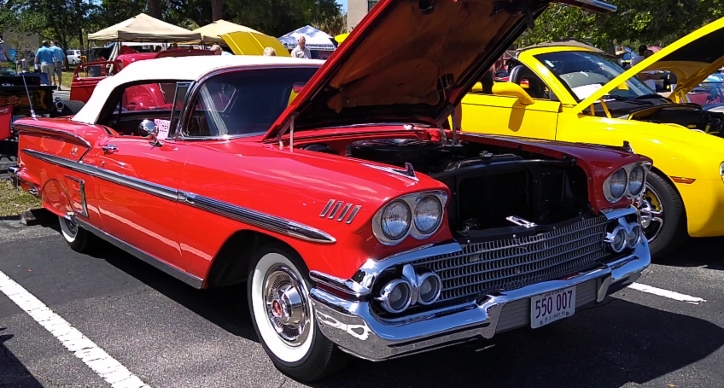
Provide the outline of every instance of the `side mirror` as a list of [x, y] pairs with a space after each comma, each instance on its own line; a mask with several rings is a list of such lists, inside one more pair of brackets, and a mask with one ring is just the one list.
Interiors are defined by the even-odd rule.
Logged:
[[493, 94], [497, 95], [506, 96], [517, 97], [520, 104], [525, 105], [530, 105], [535, 102], [525, 90], [519, 85], [515, 83], [509, 82], [502, 82], [498, 83], [496, 82], [493, 86]]
[[139, 125], [139, 133], [143, 136], [149, 139], [151, 144], [155, 146], [161, 146], [162, 144], [157, 138], [159, 132], [158, 128], [153, 120], [144, 119]]

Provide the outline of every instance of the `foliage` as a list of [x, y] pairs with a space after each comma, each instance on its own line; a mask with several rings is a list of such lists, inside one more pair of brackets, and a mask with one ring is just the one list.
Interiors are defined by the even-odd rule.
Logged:
[[534, 30], [528, 30], [519, 40], [519, 44], [528, 45], [553, 40], [574, 39], [592, 44], [604, 50], [612, 49], [614, 44], [626, 44], [633, 47], [643, 44], [663, 46], [700, 27], [724, 15], [724, 0], [613, 0], [609, 1], [619, 8], [615, 13], [608, 15], [597, 14], [569, 6], [557, 4], [551, 6], [536, 22]]

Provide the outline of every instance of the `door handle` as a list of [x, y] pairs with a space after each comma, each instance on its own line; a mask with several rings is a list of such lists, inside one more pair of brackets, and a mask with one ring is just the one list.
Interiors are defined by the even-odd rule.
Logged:
[[105, 145], [100, 147], [106, 154], [109, 153], [113, 153], [117, 151], [117, 147], [115, 145], [111, 144], [107, 145]]

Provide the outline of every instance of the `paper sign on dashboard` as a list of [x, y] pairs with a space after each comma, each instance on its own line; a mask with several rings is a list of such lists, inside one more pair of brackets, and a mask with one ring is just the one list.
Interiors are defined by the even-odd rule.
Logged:
[[572, 90], [580, 100], [582, 100], [588, 97], [594, 93], [598, 90], [602, 88], [602, 85], [598, 84], [588, 84], [590, 85], [585, 85], [572, 88]]
[[155, 124], [158, 129], [158, 133], [157, 138], [159, 140], [165, 140], [167, 137], [169, 133], [170, 124], [170, 120], [157, 119], [153, 119]]

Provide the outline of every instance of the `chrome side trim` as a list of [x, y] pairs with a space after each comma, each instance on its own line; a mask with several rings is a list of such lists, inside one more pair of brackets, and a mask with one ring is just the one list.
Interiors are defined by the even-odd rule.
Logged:
[[183, 193], [183, 203], [204, 210], [232, 219], [245, 223], [258, 226], [264, 229], [283, 234], [303, 240], [321, 243], [335, 243], [336, 239], [323, 231], [282, 218], [270, 215], [223, 202], [191, 193]]
[[203, 288], [203, 279], [191, 274], [160, 260], [153, 256], [97, 228], [86, 221], [73, 217], [75, 222], [88, 231], [131, 255], [140, 259], [150, 265], [198, 289]]
[[12, 176], [16, 176], [18, 173], [20, 169], [21, 168], [17, 165], [15, 165], [8, 168], [9, 174]]
[[338, 201], [334, 199], [330, 199], [326, 204], [320, 214], [321, 218], [336, 219], [337, 222], [342, 222], [347, 217], [345, 223], [350, 225], [361, 208], [361, 205], [354, 205], [351, 203], [346, 203], [343, 201]]
[[26, 154], [52, 164], [67, 168], [73, 171], [85, 174], [130, 188], [174, 202], [182, 203], [257, 227], [303, 240], [320, 243], [335, 243], [336, 239], [330, 235], [318, 229], [283, 218], [242, 207], [195, 194], [182, 191], [136, 178], [126, 176], [121, 174], [60, 157], [30, 150], [23, 150]]
[[36, 158], [58, 166], [64, 167], [76, 172], [82, 173], [124, 186], [165, 199], [175, 201], [177, 197], [176, 190], [171, 188], [124, 175], [114, 172], [85, 164], [68, 159], [31, 150], [24, 149], [23, 152]]
[[70, 175], [66, 175], [67, 179], [77, 182], [79, 185], [79, 192], [81, 200], [82, 211], [79, 213], [83, 216], [87, 218], [89, 217], [88, 212], [86, 197], [85, 190], [85, 183], [82, 179], [74, 177]]

